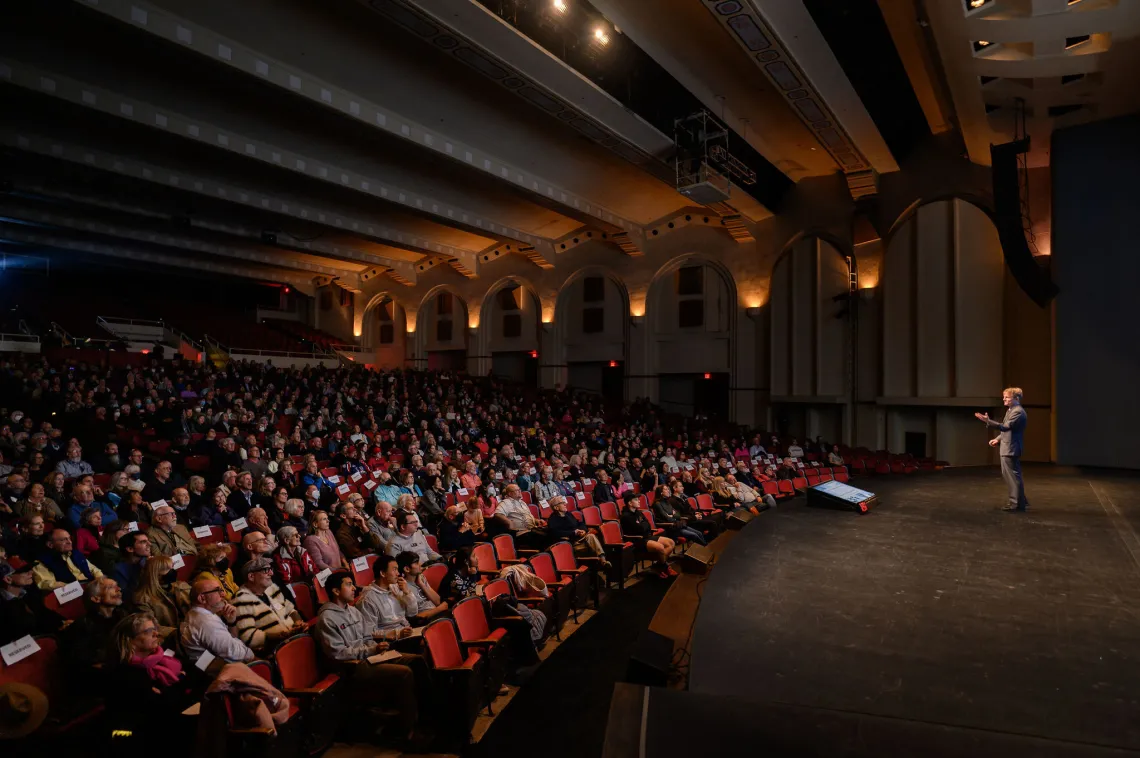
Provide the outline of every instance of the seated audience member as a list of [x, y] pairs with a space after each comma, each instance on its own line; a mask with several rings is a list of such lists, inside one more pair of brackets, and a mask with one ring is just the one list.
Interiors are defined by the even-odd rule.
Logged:
[[299, 581], [311, 581], [318, 571], [315, 563], [309, 552], [303, 547], [301, 535], [295, 527], [286, 525], [280, 528], [277, 533], [278, 548], [273, 554], [273, 562], [277, 579], [284, 585]]
[[103, 576], [99, 568], [90, 564], [82, 554], [74, 550], [70, 533], [63, 529], [54, 529], [46, 545], [46, 550], [40, 554], [34, 569], [35, 586], [44, 593], [77, 581], [86, 583]]
[[446, 601], [442, 601], [438, 593], [432, 589], [426, 578], [418, 556], [414, 552], [406, 551], [396, 556], [397, 564], [401, 575], [406, 583], [408, 590], [415, 598], [415, 608], [409, 608], [409, 621], [415, 625], [425, 624], [436, 616], [447, 611], [449, 607]]
[[440, 522], [438, 530], [439, 548], [445, 552], [450, 552], [462, 547], [469, 547], [475, 544], [475, 536], [464, 516], [465, 512], [458, 506], [449, 506], [445, 511], [443, 520]]
[[329, 527], [329, 515], [326, 511], [315, 510], [310, 517], [309, 524], [309, 532], [303, 541], [303, 545], [312, 557], [319, 572], [328, 569], [337, 570], [347, 568], [348, 564], [342, 554], [336, 537]]
[[238, 612], [234, 626], [238, 638], [254, 651], [263, 655], [271, 651], [286, 638], [300, 630], [303, 621], [291, 602], [273, 582], [274, 569], [271, 561], [262, 556], [248, 562], [241, 571], [247, 578], [232, 603]]
[[802, 475], [794, 459], [790, 458], [784, 458], [777, 470], [777, 479], [782, 480], [792, 480]]
[[445, 595], [450, 605], [454, 606], [459, 600], [476, 595], [476, 589], [480, 581], [478, 561], [469, 548], [463, 548], [456, 551], [449, 560], [449, 572], [444, 581]]
[[528, 506], [521, 498], [521, 491], [517, 485], [511, 484], [504, 489], [505, 496], [498, 504], [495, 511], [495, 517], [500, 526], [512, 534], [517, 545], [521, 548], [545, 549], [550, 543], [550, 539], [545, 530], [546, 522], [533, 516]]
[[113, 645], [105, 690], [107, 713], [99, 719], [106, 728], [131, 732], [140, 744], [156, 744], [160, 741], [193, 740], [193, 734], [171, 734], [172, 728], [180, 723], [181, 713], [198, 700], [200, 694], [188, 683], [180, 659], [164, 654], [157, 621], [149, 613], [141, 612], [127, 616], [118, 623], [112, 633]]
[[163, 641], [178, 629], [189, 603], [188, 585], [177, 581], [177, 570], [174, 569], [171, 557], [163, 555], [153, 555], [147, 561], [141, 573], [138, 585], [132, 597], [134, 607], [140, 611], [145, 611], [154, 615], [160, 626], [161, 637]]
[[380, 540], [369, 528], [368, 521], [364, 513], [357, 510], [356, 506], [349, 502], [342, 505], [340, 524], [336, 532], [336, 540], [341, 552], [349, 561], [367, 554], [380, 551], [382, 544]]
[[797, 440], [793, 438], [788, 448], [788, 455], [793, 458], [804, 458], [804, 449], [798, 444]]
[[224, 527], [226, 523], [233, 520], [237, 517], [230, 513], [227, 504], [227, 493], [220, 487], [213, 490], [208, 502], [203, 501], [190, 513], [190, 523], [193, 527], [208, 526]]
[[9, 538], [6, 549], [9, 556], [19, 556], [28, 561], [35, 560], [46, 548], [47, 535], [44, 517], [38, 513], [19, 518], [18, 525], [18, 532]]
[[41, 623], [41, 617], [46, 613], [43, 608], [41, 594], [34, 585], [32, 564], [19, 557], [13, 556], [6, 560], [0, 560], [0, 645], [7, 644], [19, 638], [49, 630], [46, 623]]
[[609, 502], [617, 503], [618, 497], [617, 492], [611, 483], [609, 475], [604, 469], [597, 472], [597, 482], [592, 493], [594, 503]]
[[[238, 563], [241, 567], [247, 562], [255, 558], [263, 557], [272, 562], [272, 554], [276, 547], [276, 538], [268, 537], [259, 531], [251, 530], [243, 534]], [[239, 570], [236, 576], [239, 584], [244, 583], [245, 578]]]
[[840, 454], [838, 445], [834, 445], [828, 453], [827, 458], [828, 463], [833, 466], [840, 466], [844, 465], [844, 461], [842, 455]]
[[285, 526], [290, 526], [297, 530], [302, 540], [308, 534], [308, 523], [305, 517], [305, 505], [304, 501], [298, 498], [289, 498], [285, 502], [279, 524], [278, 525], [278, 530]]
[[151, 477], [147, 482], [141, 494], [145, 502], [152, 503], [161, 500], [171, 500], [176, 485], [172, 480], [173, 465], [169, 460], [163, 460], [156, 465]]
[[373, 638], [394, 642], [411, 636], [412, 630], [407, 617], [418, 612], [418, 603], [414, 595], [410, 592], [406, 581], [401, 575], [396, 557], [385, 555], [379, 557], [373, 566], [374, 582], [362, 589], [356, 605], [363, 616], [366, 630], [371, 630]]
[[477, 498], [471, 498], [465, 502], [465, 510], [463, 517], [471, 532], [478, 538], [485, 538], [486, 530], [484, 517]]
[[[369, 657], [388, 650], [389, 642], [380, 640], [384, 633], [367, 631], [363, 615], [354, 605], [357, 590], [348, 571], [335, 571], [325, 579], [325, 588], [330, 600], [322, 606], [313, 632], [326, 658], [335, 664], [340, 664], [339, 673], [348, 679], [348, 702], [361, 707], [390, 709], [398, 711], [403, 733], [411, 741], [418, 719], [415, 675], [411, 667], [399, 663], [408, 656], [403, 656], [394, 662], [374, 664], [365, 662]], [[354, 666], [345, 666], [350, 662], [359, 662]]]
[[393, 508], [389, 502], [381, 500], [375, 505], [375, 518], [369, 520], [369, 529], [379, 541], [381, 552], [387, 552], [388, 545], [397, 532]]
[[143, 499], [140, 493], [136, 492], [128, 492], [126, 496], [120, 501], [115, 510], [118, 520], [137, 523], [148, 523], [150, 516], [148, 506]]
[[418, 517], [415, 513], [409, 513], [405, 511], [398, 511], [396, 514], [397, 532], [389, 543], [387, 549], [387, 554], [393, 557], [404, 551], [411, 551], [420, 557], [421, 563], [426, 564], [440, 560], [442, 556], [430, 548], [423, 533], [420, 529]]
[[256, 506], [252, 474], [242, 471], [236, 478], [235, 482], [236, 488], [230, 492], [226, 504], [229, 511], [235, 514], [234, 518], [246, 517], [250, 509]]
[[28, 487], [26, 497], [15, 504], [14, 512], [17, 517], [23, 517], [31, 515], [41, 515], [47, 520], [57, 523], [63, 523], [65, 516], [56, 501], [47, 497], [43, 485], [39, 483], [33, 483]]
[[434, 474], [425, 481], [425, 489], [422, 496], [419, 500], [421, 520], [429, 530], [433, 530], [442, 519], [447, 506], [446, 497], [447, 493], [444, 488], [442, 479], [438, 474]]
[[237, 593], [239, 588], [234, 579], [226, 546], [216, 543], [201, 546], [196, 567], [197, 571], [194, 582], [210, 579], [217, 581], [222, 589], [222, 597], [229, 602]]
[[562, 494], [558, 485], [553, 480], [553, 469], [548, 466], [543, 468], [541, 475], [541, 480], [534, 485], [532, 492], [532, 496], [538, 502], [545, 501], [549, 502], [555, 496]]
[[[181, 647], [190, 663], [194, 664], [207, 652], [224, 663], [250, 661], [256, 657], [253, 651], [237, 637], [231, 625], [236, 622], [237, 608], [226, 600], [221, 585], [213, 578], [203, 578], [194, 582], [190, 594], [191, 607], [180, 627]], [[215, 660], [206, 670], [213, 675], [222, 666]]]
[[[707, 542], [715, 538], [720, 531], [720, 526], [717, 522], [716, 518], [710, 517], [695, 508], [690, 502], [684, 491], [682, 481], [674, 479], [671, 485], [671, 491], [668, 497], [668, 501], [671, 508], [684, 519], [689, 527], [701, 532]], [[712, 514], [719, 518], [724, 518], [719, 514]]]
[[623, 497], [622, 511], [619, 515], [622, 532], [627, 539], [631, 537], [643, 540], [646, 551], [656, 559], [658, 574], [662, 579], [677, 575], [677, 571], [668, 565], [668, 559], [672, 553], [675, 543], [667, 537], [662, 536], [651, 538], [652, 528], [648, 520], [640, 509], [640, 499], [631, 491], [627, 491]]
[[60, 461], [56, 467], [56, 471], [63, 474], [67, 479], [74, 479], [84, 475], [89, 475], [94, 473], [91, 465], [82, 459], [82, 450], [77, 444], [68, 448], [65, 459]]
[[715, 506], [728, 512], [734, 512], [744, 507], [740, 501], [737, 492], [729, 487], [726, 480], [720, 476], [714, 476], [709, 491]]
[[76, 485], [72, 491], [72, 499], [67, 511], [67, 519], [72, 528], [78, 528], [80, 524], [80, 517], [87, 508], [94, 507], [101, 511], [104, 524], [118, 520], [117, 512], [108, 504], [100, 501], [96, 501], [91, 486]]
[[17, 506], [27, 495], [27, 478], [21, 473], [12, 472], [8, 475], [4, 484], [0, 489], [0, 508], [4, 514], [17, 514]]
[[172, 505], [161, 505], [154, 509], [151, 528], [147, 534], [151, 543], [151, 553], [172, 556], [176, 554], [189, 555], [198, 555], [198, 545], [185, 526], [176, 523], [176, 510]]
[[85, 687], [90, 685], [94, 667], [104, 664], [114, 628], [127, 615], [123, 609], [123, 595], [117, 583], [108, 577], [101, 577], [86, 584], [83, 601], [88, 612], [65, 627], [61, 635], [61, 649], [68, 663], [76, 667]]
[[121, 560], [116, 564], [110, 575], [120, 586], [125, 594], [133, 594], [144, 564], [151, 554], [150, 541], [146, 533], [139, 531], [134, 531], [123, 535], [120, 539], [118, 545], [121, 556]]
[[566, 540], [572, 544], [575, 555], [582, 557], [597, 558], [601, 559], [601, 566], [605, 571], [612, 567], [605, 559], [604, 547], [598, 538], [583, 527], [582, 523], [568, 512], [566, 497], [557, 494], [548, 501], [548, 505], [552, 508], [553, 512], [547, 522], [547, 531], [549, 536], [556, 541]]
[[175, 510], [177, 523], [184, 525], [189, 524], [190, 520], [191, 497], [189, 491], [183, 487], [178, 487], [173, 490], [169, 503]]
[[688, 525], [688, 519], [674, 508], [673, 504], [670, 500], [670, 491], [668, 485], [662, 485], [655, 489], [655, 497], [652, 508], [656, 526], [665, 530], [666, 535], [675, 540], [680, 536], [690, 541], [703, 546], [707, 544], [704, 534], [700, 531]]

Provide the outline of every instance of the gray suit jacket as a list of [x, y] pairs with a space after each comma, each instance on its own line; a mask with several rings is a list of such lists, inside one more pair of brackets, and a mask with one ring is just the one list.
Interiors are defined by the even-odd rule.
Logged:
[[1003, 420], [999, 422], [992, 419], [987, 420], [987, 425], [999, 429], [1000, 449], [1000, 455], [1004, 457], [1020, 457], [1022, 453], [1024, 431], [1027, 424], [1027, 414], [1022, 406], [1018, 405], [1008, 409]]

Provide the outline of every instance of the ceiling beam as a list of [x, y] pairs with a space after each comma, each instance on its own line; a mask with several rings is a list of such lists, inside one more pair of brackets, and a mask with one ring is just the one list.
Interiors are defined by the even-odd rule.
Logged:
[[[531, 171], [523, 169], [440, 130], [426, 127], [355, 92], [349, 91], [300, 68], [248, 47], [216, 30], [170, 13], [152, 4], [135, 0], [101, 0], [93, 5], [87, 0], [74, 0], [77, 4], [94, 10], [235, 70], [299, 96], [320, 107], [331, 109], [421, 149], [427, 149], [512, 186], [586, 213], [605, 223], [629, 230], [637, 227], [636, 223]], [[531, 245], [542, 238], [486, 219], [485, 223], [507, 230], [500, 233]], [[489, 228], [476, 223], [476, 228]]]

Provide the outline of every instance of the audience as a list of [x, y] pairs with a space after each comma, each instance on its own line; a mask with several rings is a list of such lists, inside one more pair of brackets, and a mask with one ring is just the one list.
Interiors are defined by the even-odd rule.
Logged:
[[273, 582], [274, 567], [271, 561], [263, 557], [256, 557], [241, 568], [246, 580], [232, 602], [237, 611], [234, 629], [239, 639], [254, 651], [264, 656], [285, 639], [299, 629], [303, 621], [291, 602]]
[[447, 611], [449, 606], [430, 585], [423, 571], [423, 567], [418, 556], [414, 552], [406, 551], [396, 555], [399, 571], [409, 591], [415, 598], [415, 606], [409, 607], [410, 621], [414, 624], [425, 624], [436, 616]]
[[226, 600], [221, 586], [216, 579], [205, 578], [196, 580], [190, 592], [191, 606], [186, 618], [180, 626], [180, 640], [182, 649], [190, 663], [197, 665], [200, 658], [208, 653], [210, 663], [198, 667], [210, 674], [216, 674], [225, 662], [237, 662], [254, 660], [255, 654], [236, 634], [237, 608]]
[[397, 531], [388, 543], [387, 554], [394, 557], [400, 553], [406, 551], [415, 553], [425, 565], [442, 559], [442, 555], [432, 550], [420, 528], [418, 516], [414, 512], [410, 513], [404, 510], [399, 510], [396, 514]]
[[198, 555], [198, 545], [184, 525], [176, 523], [176, 508], [168, 503], [154, 508], [151, 528], [147, 534], [151, 544], [151, 553], [172, 556], [176, 554], [187, 555]]

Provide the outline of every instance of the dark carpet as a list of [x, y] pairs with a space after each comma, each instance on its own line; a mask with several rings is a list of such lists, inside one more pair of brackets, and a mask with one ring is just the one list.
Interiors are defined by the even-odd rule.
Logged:
[[470, 758], [541, 755], [545, 758], [601, 756], [609, 707], [614, 684], [624, 679], [629, 658], [639, 637], [646, 629], [672, 581], [648, 578], [633, 586], [607, 594], [600, 611], [562, 644], [537, 669], [495, 721], [479, 743], [463, 753]]
[[996, 469], [971, 469], [860, 480], [855, 484], [879, 493], [880, 506], [868, 515], [808, 508], [798, 499], [750, 523], [718, 563], [707, 584], [694, 635], [690, 691], [780, 704], [1140, 750], [1140, 544], [1134, 527], [1140, 519], [1140, 478], [1127, 474], [1027, 465], [1025, 476], [1031, 507], [1027, 514], [1002, 513], [1005, 490]]

